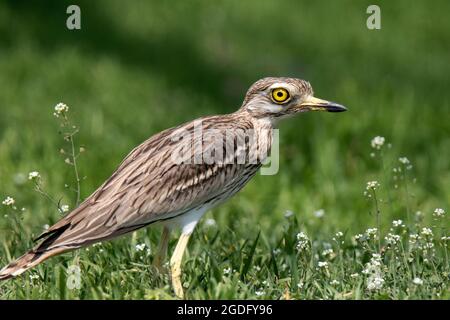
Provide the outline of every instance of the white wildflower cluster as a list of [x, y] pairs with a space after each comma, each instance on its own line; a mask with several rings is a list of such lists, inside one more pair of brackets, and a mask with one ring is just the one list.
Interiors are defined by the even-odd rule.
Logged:
[[7, 196], [2, 202], [3, 205], [12, 207], [15, 203], [15, 199], [9, 196]]
[[421, 231], [421, 234], [425, 236], [431, 236], [429, 237], [433, 236], [433, 233], [431, 229], [426, 227], [423, 227]]
[[223, 271], [224, 274], [227, 275], [231, 274], [232, 270], [231, 267], [227, 267], [229, 268], [224, 268]]
[[135, 247], [136, 251], [139, 252], [144, 251], [146, 247], [146, 244], [144, 243], [140, 244], [137, 244]]
[[293, 215], [293, 211], [291, 210], [286, 210], [284, 214], [284, 217], [287, 218], [291, 217]]
[[69, 205], [61, 205], [59, 208], [59, 212], [62, 213], [67, 213], [69, 210]]
[[30, 275], [29, 276], [29, 277], [32, 283], [35, 279], [36, 280], [40, 278], [38, 274], [32, 274]]
[[296, 237], [297, 237], [297, 241], [296, 248], [299, 252], [303, 251], [307, 249], [309, 244], [309, 239], [305, 233], [303, 232], [299, 232]]
[[[144, 243], [140, 243], [142, 244], [138, 244], [135, 246], [136, 252], [143, 252], [145, 251], [147, 255], [149, 255], [151, 254], [151, 250], [150, 247], [146, 247], [148, 246]], [[141, 254], [140, 259], [143, 259], [144, 257], [144, 255], [142, 255]], [[102, 251], [104, 250], [99, 250]]]
[[28, 179], [31, 180], [37, 180], [41, 178], [40, 173], [37, 171], [33, 171], [28, 174]]
[[359, 277], [359, 274], [357, 273], [353, 273], [349, 275], [351, 276], [350, 277], [354, 279]]
[[375, 239], [377, 237], [378, 229], [376, 228], [368, 228], [365, 232], [365, 233], [369, 238], [372, 237]]
[[416, 247], [418, 243], [421, 238], [418, 234], [413, 233], [409, 235], [409, 247], [412, 248]]
[[412, 280], [413, 284], [418, 285], [423, 285], [423, 280], [420, 278], [416, 277]]
[[255, 291], [255, 295], [258, 296], [263, 296], [265, 293], [261, 287], [259, 290]]
[[366, 196], [368, 198], [372, 198], [372, 192], [376, 190], [380, 185], [378, 182], [379, 181], [368, 181], [366, 185], [366, 190], [364, 192], [364, 196]]
[[277, 255], [281, 253], [283, 251], [279, 248], [277, 248], [272, 251], [274, 255]]
[[330, 282], [330, 285], [334, 286], [335, 285], [339, 285], [340, 283], [338, 280], [334, 279]]
[[420, 232], [420, 234], [410, 234], [409, 239], [409, 247], [410, 251], [415, 250], [413, 249], [418, 249], [422, 250], [424, 255], [431, 253], [431, 255], [434, 255], [434, 251], [433, 232], [431, 228], [423, 227]]
[[401, 164], [403, 164], [406, 169], [407, 170], [411, 170], [413, 167], [411, 163], [407, 157], [401, 157], [398, 159]]
[[371, 141], [371, 147], [377, 150], [380, 150], [384, 144], [385, 142], [385, 138], [381, 136], [375, 136]]
[[385, 238], [386, 243], [390, 246], [392, 247], [396, 246], [398, 242], [399, 242], [401, 238], [400, 236], [396, 234], [388, 233], [386, 237]]
[[329, 265], [328, 262], [324, 261], [319, 261], [318, 264], [318, 268], [322, 268], [321, 269], [327, 270]]
[[322, 251], [322, 256], [326, 256], [331, 257], [334, 255], [334, 252], [332, 248], [329, 248]]
[[433, 213], [433, 216], [440, 218], [444, 216], [445, 214], [445, 210], [441, 208], [436, 208]]
[[366, 189], [367, 191], [371, 190], [375, 190], [381, 185], [377, 182], [379, 181], [370, 181], [368, 182], [367, 183]]
[[69, 107], [65, 104], [63, 103], [59, 103], [55, 106], [53, 115], [58, 118], [63, 115], [69, 111]]
[[342, 244], [344, 243], [343, 238], [344, 234], [342, 233], [344, 232], [338, 231], [332, 239], [333, 241], [338, 242], [340, 241], [341, 245]]
[[313, 212], [315, 213], [313, 213], [316, 218], [321, 218], [325, 215], [325, 211], [324, 209], [320, 209], [315, 211]]
[[392, 223], [393, 227], [399, 227], [404, 228], [405, 226], [402, 220], [398, 219], [400, 220], [393, 220]]
[[216, 225], [216, 221], [214, 219], [210, 218], [209, 218], [205, 220], [204, 225], [207, 227], [212, 227]]
[[382, 259], [380, 254], [372, 254], [371, 260], [366, 264], [365, 269], [361, 272], [367, 276], [367, 290], [374, 291], [379, 290], [382, 288], [385, 281], [383, 278], [383, 266]]
[[357, 242], [363, 242], [371, 240], [371, 239], [376, 240], [378, 237], [378, 229], [376, 228], [369, 228], [362, 234], [358, 234], [354, 236], [354, 240]]

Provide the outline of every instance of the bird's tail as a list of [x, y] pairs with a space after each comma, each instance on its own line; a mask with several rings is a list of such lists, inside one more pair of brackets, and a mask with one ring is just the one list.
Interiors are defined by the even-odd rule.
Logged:
[[40, 252], [33, 249], [19, 258], [12, 262], [1, 270], [0, 271], [0, 281], [15, 277], [21, 274], [31, 268], [37, 265], [47, 259], [55, 255], [69, 250], [66, 248], [56, 248], [48, 251]]

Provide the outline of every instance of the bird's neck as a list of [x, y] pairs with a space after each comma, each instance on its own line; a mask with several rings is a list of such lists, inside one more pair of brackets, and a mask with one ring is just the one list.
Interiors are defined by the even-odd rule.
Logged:
[[253, 141], [250, 146], [248, 150], [254, 159], [257, 158], [259, 163], [264, 162], [267, 157], [270, 156], [271, 151], [274, 137], [274, 124], [271, 118], [253, 117], [250, 113], [243, 111], [240, 115], [243, 121], [251, 123], [250, 130], [251, 131], [250, 135], [253, 136]]

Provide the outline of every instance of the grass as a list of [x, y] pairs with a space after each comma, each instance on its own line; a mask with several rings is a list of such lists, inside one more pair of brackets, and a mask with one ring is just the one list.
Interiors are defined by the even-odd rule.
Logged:
[[[59, 101], [69, 104], [71, 120], [78, 125], [75, 154], [81, 145], [86, 149], [77, 159], [83, 200], [103, 182], [132, 148], [156, 132], [203, 115], [231, 112], [238, 108], [248, 86], [263, 75], [294, 76], [310, 80], [317, 96], [344, 104], [351, 110], [343, 114], [305, 114], [281, 124], [280, 171], [276, 176], [257, 176], [237, 197], [206, 215], [192, 236], [182, 267], [187, 299], [227, 298], [266, 299], [449, 299], [448, 214], [450, 195], [450, 141], [446, 119], [450, 110], [448, 48], [450, 28], [448, 1], [437, 1], [431, 6], [422, 1], [411, 6], [408, 1], [381, 2], [382, 30], [368, 31], [365, 24], [368, 3], [317, 1], [313, 3], [284, 1], [222, 1], [220, 7], [203, 1], [138, 3], [124, 8], [120, 1], [79, 1], [82, 13], [82, 31], [68, 31], [65, 27], [67, 2], [5, 1], [0, 4], [0, 113], [0, 200], [12, 195], [17, 211], [6, 205], [0, 207], [0, 265], [23, 253], [46, 224], [54, 223], [61, 215], [55, 204], [35, 192], [33, 181], [26, 180], [29, 171], [40, 171], [42, 189], [62, 204], [74, 207], [77, 197], [73, 166], [64, 162], [71, 154], [70, 144], [62, 138], [60, 123], [51, 113]], [[116, 240], [51, 259], [18, 279], [0, 283], [0, 299], [148, 299], [173, 297], [168, 277], [149, 269], [161, 230], [151, 227]], [[80, 290], [67, 288], [71, 264], [81, 267]], [[387, 138], [380, 151], [371, 147], [370, 142], [376, 135]], [[432, 215], [436, 207], [447, 211], [443, 218]], [[398, 158], [406, 156], [412, 164], [410, 171]], [[368, 181], [378, 181], [379, 187], [366, 189]], [[404, 226], [393, 227], [393, 220], [401, 219]], [[173, 237], [169, 246], [173, 250], [177, 239]]]

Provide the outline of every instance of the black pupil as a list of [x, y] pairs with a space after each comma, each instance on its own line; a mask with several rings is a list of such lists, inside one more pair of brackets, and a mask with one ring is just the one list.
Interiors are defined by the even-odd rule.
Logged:
[[278, 97], [282, 97], [283, 95], [283, 94], [280, 90], [277, 94]]

